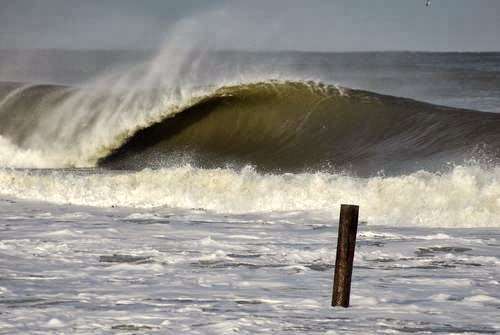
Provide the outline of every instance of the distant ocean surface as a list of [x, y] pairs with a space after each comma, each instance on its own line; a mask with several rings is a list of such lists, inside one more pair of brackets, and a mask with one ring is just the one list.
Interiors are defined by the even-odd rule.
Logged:
[[[500, 333], [500, 130], [500, 53], [435, 53], [399, 52], [339, 53], [207, 51], [166, 48], [159, 52], [125, 51], [1, 50], [0, 58], [0, 334], [52, 332], [76, 334], [127, 333], [274, 333], [406, 333], [410, 332], [490, 334]], [[340, 203], [359, 203], [361, 223], [351, 309], [335, 311], [328, 308]]]

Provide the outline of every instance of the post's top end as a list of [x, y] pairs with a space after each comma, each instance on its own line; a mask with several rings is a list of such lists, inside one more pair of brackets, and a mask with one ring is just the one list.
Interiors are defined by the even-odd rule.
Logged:
[[341, 207], [349, 207], [359, 209], [359, 205], [343, 204], [341, 204]]

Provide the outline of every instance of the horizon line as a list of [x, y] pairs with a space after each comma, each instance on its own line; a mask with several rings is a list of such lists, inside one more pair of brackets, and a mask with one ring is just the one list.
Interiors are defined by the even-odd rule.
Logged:
[[[445, 54], [448, 53], [500, 53], [500, 50], [428, 50], [396, 49], [362, 50], [311, 50], [289, 49], [278, 49], [274, 50], [256, 49], [209, 49], [207, 51], [220, 52], [260, 53], [314, 53], [318, 54], [349, 53], [437, 53]], [[161, 48], [61, 48], [57, 47], [37, 48], [0, 48], [0, 52], [11, 51], [11, 52], [36, 51], [60, 51], [83, 52], [157, 52], [161, 50]], [[181, 47], [180, 46], [179, 50], [186, 49]]]

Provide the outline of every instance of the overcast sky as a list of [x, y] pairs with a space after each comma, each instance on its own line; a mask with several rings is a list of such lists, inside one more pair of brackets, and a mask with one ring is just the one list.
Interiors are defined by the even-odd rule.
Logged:
[[500, 0], [433, 0], [430, 8], [425, 8], [425, 0], [205, 0], [0, 0], [0, 48], [49, 48], [112, 49], [157, 48], [167, 41], [174, 39], [188, 45], [202, 41], [206, 46], [229, 49], [300, 50], [330, 51], [369, 50], [493, 51], [500, 51]]

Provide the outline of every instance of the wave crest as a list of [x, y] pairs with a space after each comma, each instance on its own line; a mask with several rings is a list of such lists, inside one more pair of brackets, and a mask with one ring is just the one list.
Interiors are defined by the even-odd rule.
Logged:
[[[78, 89], [56, 86], [30, 86], [20, 88], [12, 85], [4, 92], [0, 105], [0, 134], [9, 141], [10, 147], [0, 144], [0, 157], [9, 157], [15, 144], [24, 153], [24, 165], [34, 167], [92, 167], [98, 165], [115, 169], [137, 169], [178, 165], [180, 157], [198, 166], [208, 168], [251, 165], [260, 171], [298, 172], [329, 169], [347, 170], [362, 174], [372, 174], [382, 169], [389, 171], [408, 172], [416, 167], [432, 169], [433, 165], [440, 166], [445, 162], [463, 160], [480, 147], [492, 157], [497, 157], [500, 146], [500, 116], [496, 114], [459, 110], [406, 99], [312, 82], [265, 81], [252, 83], [188, 89], [136, 91], [132, 94], [94, 89]], [[19, 167], [14, 159], [8, 166]]]

